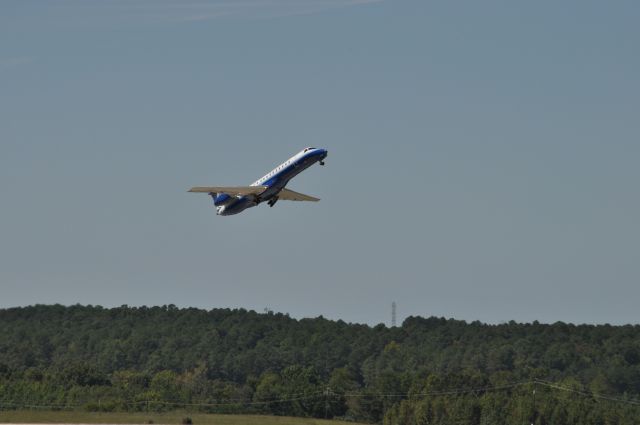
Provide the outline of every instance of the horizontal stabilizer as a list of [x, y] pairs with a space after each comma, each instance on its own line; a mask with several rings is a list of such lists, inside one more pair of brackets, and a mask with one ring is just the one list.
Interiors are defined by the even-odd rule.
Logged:
[[307, 195], [303, 194], [287, 189], [282, 189], [277, 196], [279, 200], [300, 201], [309, 201], [316, 202], [321, 199]]
[[249, 195], [258, 195], [268, 188], [267, 186], [221, 186], [219, 187], [194, 187], [189, 190], [189, 192], [198, 193], [217, 193], [215, 194], [225, 193], [234, 196], [238, 195], [242, 196]]

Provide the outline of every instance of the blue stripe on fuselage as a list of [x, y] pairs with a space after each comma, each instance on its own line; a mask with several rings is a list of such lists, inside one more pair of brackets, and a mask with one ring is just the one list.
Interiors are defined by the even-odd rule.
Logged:
[[314, 163], [321, 160], [326, 157], [327, 152], [323, 149], [317, 149], [304, 155], [297, 160], [280, 171], [262, 184], [271, 187], [283, 182], [281, 189], [294, 177], [298, 174], [303, 171]]
[[[278, 172], [266, 181], [260, 184], [269, 188], [264, 191], [265, 196], [261, 196], [261, 201], [268, 201], [279, 193], [287, 184], [292, 178], [312, 165], [316, 162], [324, 159], [327, 155], [327, 151], [323, 149], [319, 149], [311, 151]], [[248, 197], [243, 196], [231, 203], [227, 204], [226, 209], [229, 215], [236, 214], [242, 211], [250, 206]]]

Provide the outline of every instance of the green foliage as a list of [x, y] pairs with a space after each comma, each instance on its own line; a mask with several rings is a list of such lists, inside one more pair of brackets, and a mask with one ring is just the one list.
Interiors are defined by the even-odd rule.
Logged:
[[20, 410], [0, 411], [0, 423], [17, 423], [37, 424], [41, 423], [60, 424], [174, 424], [180, 424], [185, 415], [191, 418], [193, 423], [197, 425], [358, 425], [351, 422], [338, 421], [334, 420], [326, 421], [322, 419], [256, 415], [225, 415], [196, 413], [181, 411], [176, 411], [161, 413], [110, 412], [106, 413], [98, 412], [66, 411]]
[[[188, 408], [217, 413], [256, 413], [351, 420], [390, 424], [465, 424], [474, 425], [533, 422], [539, 425], [623, 425], [640, 423], [640, 406], [588, 396], [595, 392], [637, 402], [640, 391], [640, 326], [544, 325], [537, 323], [492, 325], [434, 318], [410, 317], [400, 327], [370, 326], [330, 321], [323, 318], [296, 320], [282, 314], [259, 314], [253, 311], [220, 309], [211, 310], [179, 309], [174, 306], [105, 308], [89, 306], [37, 306], [0, 310], [0, 410], [30, 406], [63, 409], [71, 408], [94, 412], [164, 412]], [[553, 381], [573, 392], [538, 385], [534, 406], [532, 384], [509, 386], [515, 382], [530, 382], [535, 379]]]

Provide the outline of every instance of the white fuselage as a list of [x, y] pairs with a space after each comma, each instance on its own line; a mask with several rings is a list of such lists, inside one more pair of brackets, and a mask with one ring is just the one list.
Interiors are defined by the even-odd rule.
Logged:
[[257, 205], [265, 201], [270, 201], [274, 204], [277, 199], [278, 193], [284, 189], [288, 182], [298, 174], [317, 162], [322, 164], [327, 155], [327, 150], [315, 148], [306, 148], [278, 166], [264, 176], [252, 183], [251, 186], [264, 186], [267, 188], [257, 196], [230, 196], [225, 204], [217, 207], [217, 215], [231, 215], [240, 213], [246, 209]]

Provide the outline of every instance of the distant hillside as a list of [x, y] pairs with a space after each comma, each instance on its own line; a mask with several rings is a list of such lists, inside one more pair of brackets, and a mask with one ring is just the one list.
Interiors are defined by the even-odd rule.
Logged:
[[[190, 405], [203, 411], [265, 413], [321, 417], [336, 417], [371, 422], [431, 424], [450, 423], [487, 424], [533, 420], [540, 424], [639, 424], [640, 417], [640, 371], [640, 326], [517, 324], [490, 325], [437, 318], [409, 317], [400, 327], [366, 326], [321, 318], [296, 320], [282, 314], [259, 314], [253, 311], [221, 309], [179, 309], [174, 306], [105, 308], [89, 306], [38, 306], [0, 310], [0, 410], [28, 405], [95, 410], [166, 410]], [[531, 396], [534, 386], [538, 388], [535, 407]]]

